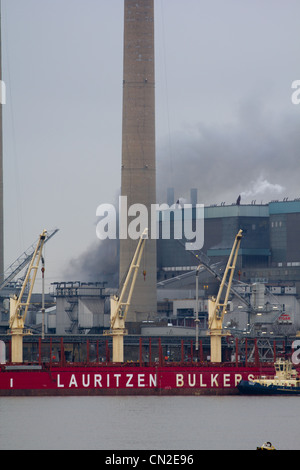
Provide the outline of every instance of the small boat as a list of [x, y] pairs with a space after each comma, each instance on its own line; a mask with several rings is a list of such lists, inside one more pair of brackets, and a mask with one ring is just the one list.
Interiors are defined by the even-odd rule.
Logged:
[[300, 395], [300, 378], [296, 370], [294, 370], [291, 362], [287, 360], [279, 359], [274, 363], [275, 373], [274, 377], [270, 377], [262, 376], [256, 379], [250, 380], [241, 380], [237, 386], [238, 389], [241, 394], [250, 395]]
[[267, 442], [262, 445], [263, 446], [257, 447], [256, 451], [257, 450], [276, 450], [274, 446], [270, 443], [272, 442]]

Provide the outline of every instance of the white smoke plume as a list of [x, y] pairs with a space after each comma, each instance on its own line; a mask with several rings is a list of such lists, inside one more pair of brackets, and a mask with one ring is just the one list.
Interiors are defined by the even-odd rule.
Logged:
[[280, 195], [281, 194], [285, 191], [285, 187], [279, 184], [275, 184], [271, 183], [266, 179], [261, 176], [256, 180], [251, 182], [248, 190], [244, 191], [241, 192], [241, 198], [258, 197], [256, 196], [263, 197], [267, 197], [269, 193], [273, 195], [276, 194]]

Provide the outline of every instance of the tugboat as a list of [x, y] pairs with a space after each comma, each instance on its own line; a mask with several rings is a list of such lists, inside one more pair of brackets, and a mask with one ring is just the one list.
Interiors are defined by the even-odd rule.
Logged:
[[267, 442], [262, 445], [263, 446], [257, 447], [256, 451], [257, 450], [276, 450], [276, 448], [270, 443], [272, 442]]
[[288, 360], [284, 360], [280, 358], [274, 363], [275, 371], [275, 377], [268, 377], [262, 376], [259, 378], [251, 380], [241, 380], [237, 387], [240, 393], [240, 394], [251, 395], [300, 395], [300, 378], [297, 373], [297, 371], [293, 369], [292, 363]]

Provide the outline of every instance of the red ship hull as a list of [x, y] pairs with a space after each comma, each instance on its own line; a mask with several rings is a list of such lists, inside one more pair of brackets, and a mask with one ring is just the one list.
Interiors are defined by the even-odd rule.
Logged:
[[82, 365], [58, 366], [3, 366], [0, 371], [0, 396], [36, 396], [115, 395], [229, 395], [238, 394], [237, 384], [242, 380], [248, 380], [258, 375], [274, 375], [274, 369], [272, 364], [262, 367], [253, 366], [243, 367], [220, 365], [194, 365], [186, 366], [178, 365], [154, 366], [108, 365], [86, 366]]

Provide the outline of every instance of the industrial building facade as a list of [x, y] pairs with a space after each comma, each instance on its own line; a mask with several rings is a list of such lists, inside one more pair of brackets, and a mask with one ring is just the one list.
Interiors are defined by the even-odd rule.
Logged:
[[235, 288], [253, 308], [251, 314], [235, 295], [231, 296], [230, 306], [225, 323], [234, 328], [236, 333], [244, 334], [249, 332], [257, 334], [296, 334], [300, 328], [300, 231], [300, 200], [289, 201], [285, 200], [262, 205], [242, 205], [238, 204], [204, 207], [204, 245], [201, 251], [192, 253], [185, 250], [182, 243], [175, 239], [158, 241], [158, 310], [166, 315], [174, 324], [182, 326], [193, 326], [196, 309], [195, 290], [195, 268], [203, 262], [203, 268], [199, 273], [199, 312], [202, 328], [207, 328], [207, 298], [217, 295], [222, 274], [229, 257], [235, 237], [239, 230], [243, 229], [243, 237], [238, 256], [235, 274]]
[[[294, 282], [298, 292], [300, 288], [300, 200], [293, 201], [276, 201], [263, 205], [245, 205], [213, 206], [205, 207], [204, 214], [204, 245], [201, 251], [207, 256], [212, 263], [226, 263], [235, 237], [239, 229], [243, 229], [243, 237], [239, 254], [237, 268], [241, 281], [250, 282]], [[178, 240], [158, 240], [158, 281], [176, 276], [190, 270], [198, 263], [193, 254], [185, 249]]]

